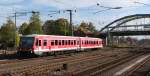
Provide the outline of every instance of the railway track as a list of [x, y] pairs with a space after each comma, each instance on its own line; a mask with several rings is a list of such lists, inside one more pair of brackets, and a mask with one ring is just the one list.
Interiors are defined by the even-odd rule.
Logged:
[[[95, 68], [96, 65], [103, 65], [104, 67], [104, 63], [108, 62], [109, 61], [118, 60], [120, 58], [129, 57], [134, 55], [133, 53], [125, 52], [123, 54], [123, 51], [118, 52], [114, 51], [113, 52], [105, 51], [94, 51], [92, 52], [85, 52], [77, 54], [69, 55], [66, 56], [62, 55], [55, 57], [45, 57], [35, 58], [19, 60], [12, 61], [0, 62], [0, 75], [8, 75], [6, 74], [13, 76], [44, 76], [48, 76], [52, 74], [53, 75], [58, 75], [58, 74], [67, 76], [74, 75], [76, 76], [80, 74], [82, 75], [82, 73], [86, 72], [90, 69], [86, 67], [91, 67], [93, 70], [93, 66]], [[88, 73], [92, 74], [91, 72]], [[90, 62], [92, 63], [89, 63]], [[106, 67], [106, 64], [105, 65]]]
[[114, 60], [107, 61], [102, 64], [96, 65], [95, 67], [95, 65], [85, 69], [86, 70], [80, 71], [79, 72], [74, 74], [74, 76], [98, 76], [103, 72], [116, 66], [126, 62], [127, 61], [128, 61], [139, 56], [140, 55], [142, 55], [140, 54], [138, 55], [127, 55], [117, 59], [112, 59]]
[[85, 53], [83, 54], [79, 54], [75, 55], [62, 58], [59, 58], [59, 57], [56, 59], [47, 58], [35, 60], [30, 59], [32, 60], [30, 61], [31, 60], [27, 61], [23, 62], [25, 61], [23, 61], [16, 63], [3, 64], [3, 66], [0, 66], [1, 69], [4, 69], [2, 70], [1, 71], [2, 75], [5, 74], [11, 74], [13, 76], [20, 75], [18, 76], [27, 75], [40, 76], [40, 74], [44, 75], [45, 73], [45, 75], [49, 74], [53, 72], [62, 71], [64, 70], [64, 64], [71, 64], [67, 66], [72, 66], [79, 63], [86, 62], [90, 61], [95, 59], [95, 60], [99, 58], [99, 59], [102, 58], [112, 57], [118, 53], [116, 53], [108, 55], [107, 53], [103, 55], [103, 54], [100, 53], [102, 52], [98, 52], [94, 51], [96, 52]]
[[150, 55], [146, 56], [145, 57], [145, 61], [144, 59], [141, 63], [140, 61], [140, 64], [137, 65], [130, 69], [130, 71], [124, 73], [120, 76], [142, 76], [140, 75], [145, 76], [150, 76], [149, 72], [148, 72], [150, 69], [150, 68], [147, 67], [150, 67], [149, 65], [150, 63]]
[[[48, 64], [51, 63], [52, 64], [53, 63], [62, 62], [70, 60], [74, 60], [72, 59], [84, 56], [89, 56], [89, 53], [85, 53], [83, 54], [78, 54], [71, 57], [70, 56], [62, 57], [63, 56], [57, 57], [51, 57], [53, 58], [46, 57], [42, 58], [38, 58], [34, 60], [35, 59], [30, 59], [29, 62], [27, 58], [27, 61], [21, 60], [16, 60], [11, 62], [12, 61], [8, 61], [9, 62], [9, 63], [7, 63], [7, 60], [5, 63], [6, 63], [8, 64], [5, 64], [3, 64], [5, 62], [2, 63], [1, 66], [2, 64], [4, 65], [2, 66], [4, 67], [1, 67], [1, 69], [4, 68], [2, 69], [6, 68], [7, 70], [8, 66], [10, 71], [11, 70], [13, 70], [14, 73], [14, 70], [18, 72], [17, 70], [19, 69], [19, 71], [22, 71], [20, 69], [24, 69], [24, 71], [26, 67], [28, 70], [29, 67], [33, 67], [46, 65], [47, 66], [52, 66]], [[91, 56], [95, 54], [97, 54], [97, 51], [96, 53], [92, 52], [94, 54], [91, 54]], [[32, 64], [35, 62], [38, 62], [36, 64]], [[18, 69], [17, 65], [18, 66], [21, 65]], [[20, 61], [22, 62], [17, 62]], [[29, 64], [31, 65], [26, 65]], [[11, 68], [12, 66], [12, 69], [10, 69]], [[43, 68], [45, 68], [44, 66]]]

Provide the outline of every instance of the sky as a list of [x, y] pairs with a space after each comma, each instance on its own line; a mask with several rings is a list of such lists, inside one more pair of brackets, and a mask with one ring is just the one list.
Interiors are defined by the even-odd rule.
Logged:
[[[139, 14], [146, 14], [150, 13], [150, 6], [136, 3], [134, 2], [139, 2], [147, 4], [150, 4], [150, 0], [0, 0], [0, 26], [7, 21], [7, 17], [10, 17], [14, 20], [14, 17], [11, 17], [12, 16], [14, 15], [14, 12], [29, 12], [33, 10], [38, 11], [40, 11], [40, 17], [43, 24], [46, 20], [53, 19], [64, 18], [69, 19], [69, 13], [64, 10], [66, 10], [70, 9], [73, 10], [77, 10], [73, 12], [73, 24], [79, 24], [84, 21], [85, 22], [92, 22], [96, 28], [98, 30], [105, 26], [107, 24], [117, 19], [128, 15]], [[18, 28], [23, 22], [28, 22], [31, 15], [30, 13], [28, 14], [17, 17], [17, 24]], [[115, 9], [107, 10], [108, 9], [106, 8], [100, 7], [100, 6], [111, 7], [123, 7], [120, 9]], [[56, 13], [53, 11], [60, 11], [60, 13], [54, 14], [52, 13]], [[106, 10], [106, 11], [101, 12], [97, 13], [95, 12], [101, 11], [103, 10]], [[96, 5], [99, 3], [99, 6]], [[53, 15], [48, 15], [51, 14]]]

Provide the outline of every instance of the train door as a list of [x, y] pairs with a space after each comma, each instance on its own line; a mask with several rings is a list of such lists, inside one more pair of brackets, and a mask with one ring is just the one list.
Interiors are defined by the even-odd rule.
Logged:
[[50, 50], [47, 48], [47, 40], [45, 40], [47, 39], [43, 40], [43, 45], [42, 49], [45, 51], [46, 51]]
[[36, 49], [37, 51], [41, 51], [42, 50], [41, 43], [41, 39], [36, 39]]
[[81, 49], [81, 41], [80, 43], [81, 39], [79, 39], [81, 38], [77, 39], [77, 48], [79, 52]]

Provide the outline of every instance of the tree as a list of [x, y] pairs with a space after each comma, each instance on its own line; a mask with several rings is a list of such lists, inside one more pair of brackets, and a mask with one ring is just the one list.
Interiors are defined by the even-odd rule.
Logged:
[[25, 35], [25, 30], [28, 26], [28, 25], [25, 21], [19, 28], [19, 34]]
[[4, 46], [13, 47], [15, 44], [15, 39], [16, 29], [15, 25], [11, 19], [9, 18], [5, 24], [3, 24], [0, 30], [1, 40], [0, 41]]
[[92, 32], [92, 33], [96, 32], [95, 26], [94, 26], [92, 22], [89, 22], [88, 26], [88, 30]]
[[42, 34], [41, 22], [39, 17], [39, 13], [33, 13], [31, 17], [30, 18], [29, 25], [25, 30], [25, 34], [24, 32], [25, 35], [30, 34]]
[[71, 33], [69, 29], [69, 21], [68, 23], [67, 19], [59, 18], [61, 19], [59, 19], [55, 21], [55, 25], [58, 26], [58, 31], [59, 35], [66, 35], [64, 34], [68, 35], [71, 35]]
[[85, 36], [96, 37], [97, 32], [93, 24], [94, 23], [88, 22], [90, 23], [82, 22], [79, 26], [77, 30], [73, 33], [75, 33], [75, 36]]
[[68, 23], [67, 19], [59, 18], [61, 19], [53, 20], [48, 20], [44, 23], [43, 27], [43, 31], [45, 34], [52, 35], [69, 35], [70, 33], [69, 28], [68, 30], [69, 26], [69, 21]]
[[18, 32], [16, 32], [15, 35], [15, 47], [18, 47], [19, 45], [20, 37]]

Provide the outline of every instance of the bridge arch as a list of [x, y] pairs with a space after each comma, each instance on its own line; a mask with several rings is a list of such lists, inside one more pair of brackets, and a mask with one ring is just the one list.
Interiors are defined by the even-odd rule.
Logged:
[[[107, 32], [109, 27], [111, 27], [112, 25], [116, 24], [116, 25], [109, 29], [109, 31], [113, 31], [115, 28], [120, 27], [121, 25], [131, 21], [130, 21], [137, 20], [137, 19], [142, 19], [142, 18], [150, 18], [150, 14], [134, 14], [134, 15], [125, 16], [125, 17], [120, 18], [106, 25], [106, 26], [103, 27], [102, 29], [100, 30], [100, 34], [101, 32]], [[116, 23], [117, 23], [117, 24]]]

